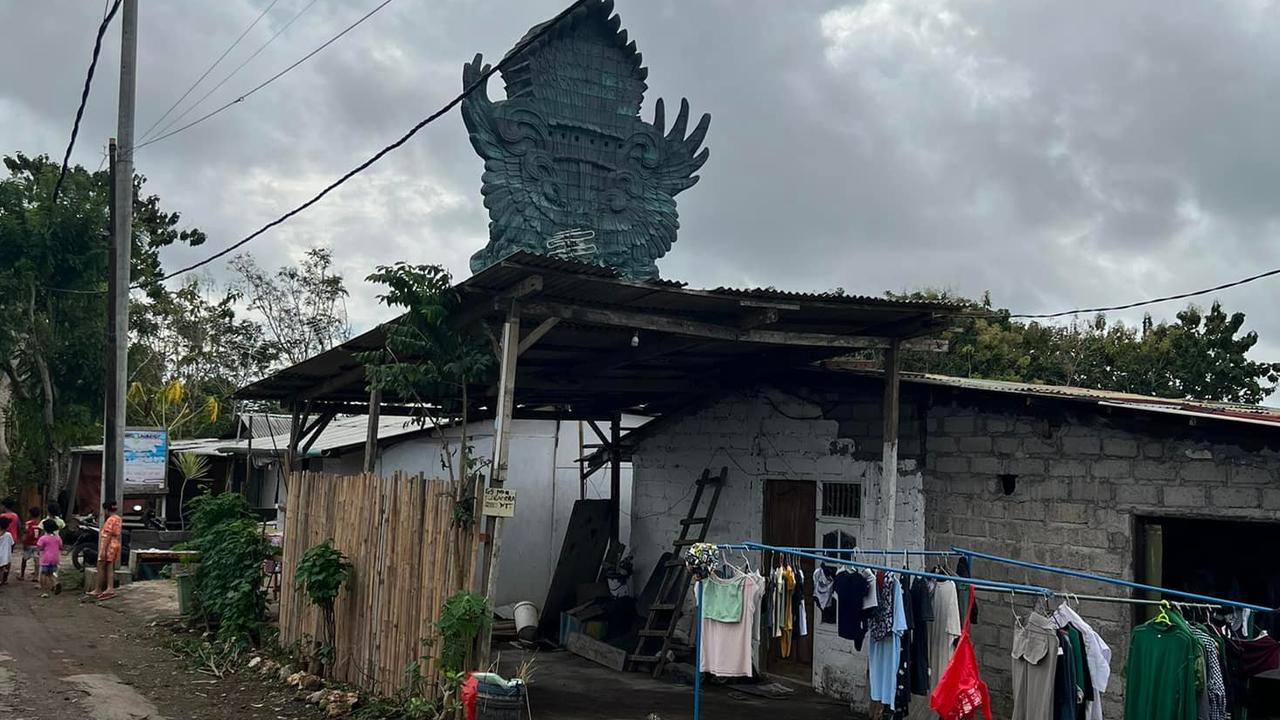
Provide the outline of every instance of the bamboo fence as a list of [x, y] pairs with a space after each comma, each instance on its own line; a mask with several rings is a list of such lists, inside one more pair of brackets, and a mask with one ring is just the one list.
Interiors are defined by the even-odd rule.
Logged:
[[337, 601], [334, 659], [327, 676], [385, 696], [404, 688], [410, 677], [405, 672], [414, 662], [429, 691], [438, 687], [435, 655], [437, 622], [443, 602], [465, 587], [471, 571], [471, 531], [453, 527], [454, 505], [447, 481], [398, 473], [386, 478], [371, 474], [343, 476], [308, 472], [293, 474], [288, 490], [284, 529], [280, 618], [281, 644], [307, 651], [315, 640], [323, 637], [321, 614], [295, 586], [294, 569], [304, 550], [329, 538], [349, 558], [354, 570]]

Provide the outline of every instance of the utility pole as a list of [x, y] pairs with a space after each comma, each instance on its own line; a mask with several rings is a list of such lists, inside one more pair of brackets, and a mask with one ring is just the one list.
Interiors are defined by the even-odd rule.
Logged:
[[129, 322], [128, 316], [130, 288], [133, 184], [134, 118], [136, 90], [137, 0], [123, 0], [121, 58], [118, 110], [118, 151], [113, 160], [113, 202], [109, 283], [110, 307], [108, 313], [107, 344], [107, 385], [102, 500], [114, 499], [123, 508], [124, 474], [124, 435], [126, 420], [127, 375]]

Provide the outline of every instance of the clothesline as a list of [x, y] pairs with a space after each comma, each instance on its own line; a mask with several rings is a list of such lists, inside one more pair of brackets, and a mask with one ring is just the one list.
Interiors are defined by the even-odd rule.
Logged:
[[967, 585], [994, 590], [1046, 596], [1054, 594], [1047, 588], [1029, 585], [973, 578], [962, 578], [928, 571], [907, 569], [820, 554], [822, 552], [833, 552], [829, 549], [812, 548], [804, 550], [748, 542], [739, 544], [717, 545], [717, 549], [732, 550], [748, 550], [774, 553], [799, 557], [805, 557], [826, 563], [928, 578], [938, 580], [957, 580]]
[[[1277, 609], [1247, 603], [1223, 599], [1205, 595], [1144, 584], [1121, 579], [1015, 559], [961, 548], [952, 548], [954, 552], [969, 558], [971, 562], [975, 558], [1056, 574], [1134, 589], [1186, 598], [1219, 607], [1230, 607], [1264, 613], [1273, 612]], [[1153, 600], [1153, 604], [1160, 603], [1160, 600]], [[1134, 599], [1116, 599], [1121, 601]]]

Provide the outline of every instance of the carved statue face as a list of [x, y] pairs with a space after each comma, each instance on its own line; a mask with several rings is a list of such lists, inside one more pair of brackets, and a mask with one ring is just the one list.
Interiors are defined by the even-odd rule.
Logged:
[[[706, 114], [686, 138], [689, 108], [685, 100], [670, 133], [664, 135], [664, 107], [658, 100], [653, 124], [640, 120], [639, 111], [647, 74], [632, 43], [628, 44], [609, 1], [586, 4], [541, 40], [528, 47], [504, 74], [509, 99], [494, 104], [482, 90], [467, 96], [462, 110], [474, 148], [485, 161], [482, 190], [490, 217], [490, 244], [472, 258], [474, 272], [517, 250], [578, 258], [614, 267], [627, 277], [646, 279], [657, 277], [656, 260], [670, 250], [679, 225], [674, 196], [698, 181], [695, 173], [709, 155], [700, 146], [711, 120]], [[480, 56], [464, 67], [464, 86], [472, 85], [484, 71]]]

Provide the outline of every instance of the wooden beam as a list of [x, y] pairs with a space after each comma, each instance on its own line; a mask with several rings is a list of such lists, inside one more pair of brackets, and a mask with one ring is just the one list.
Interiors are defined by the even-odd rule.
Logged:
[[335, 413], [330, 412], [326, 412], [319, 415], [310, 432], [310, 434], [300, 449], [301, 455], [306, 455], [335, 416]]
[[370, 392], [368, 408], [368, 418], [363, 468], [365, 473], [373, 473], [376, 467], [380, 423], [381, 401], [382, 393], [380, 388], [375, 387]]
[[610, 460], [610, 536], [612, 541], [616, 543], [619, 539], [620, 534], [621, 498], [621, 414], [615, 411], [610, 422], [610, 439], [608, 447]]
[[580, 363], [569, 369], [568, 375], [596, 374], [652, 359], [705, 344], [705, 340], [682, 337], [667, 337], [648, 342], [642, 342], [640, 346], [609, 353], [599, 359]]
[[739, 322], [738, 327], [745, 330], [775, 323], [779, 320], [780, 316], [779, 310], [771, 308], [753, 310], [743, 315]]
[[538, 274], [525, 278], [498, 293], [494, 297], [494, 308], [505, 309], [510, 305], [511, 300], [520, 299], [541, 291], [543, 287], [543, 278]]
[[520, 342], [517, 351], [517, 355], [522, 354], [536, 343], [557, 325], [562, 321], [558, 318], [552, 317], [545, 320], [526, 335]]
[[744, 329], [672, 316], [610, 308], [543, 302], [529, 302], [522, 305], [523, 312], [533, 316], [550, 317], [592, 325], [612, 326], [733, 342], [740, 342], [792, 346], [841, 348], [853, 350], [862, 349], [885, 349], [893, 342], [892, 338], [843, 335], [775, 330]]
[[884, 353], [884, 365], [883, 438], [884, 442], [883, 447], [881, 477], [881, 511], [882, 535], [885, 548], [893, 548], [895, 539], [896, 510], [898, 471], [898, 439], [900, 408], [900, 368], [898, 343], [894, 342]]
[[[512, 301], [502, 330], [498, 400], [495, 417], [495, 434], [489, 482], [489, 487], [502, 488], [508, 473], [511, 429], [514, 411], [521, 318], [519, 305]], [[486, 517], [484, 523], [476, 522], [477, 529], [484, 525], [489, 541], [489, 551], [483, 575], [484, 596], [491, 599], [495, 597], [502, 543], [503, 517]], [[479, 667], [488, 667], [491, 644], [491, 633], [482, 633], [479, 645]], [[477, 498], [476, 509], [483, 507], [483, 496]], [[540, 276], [537, 287], [541, 287]]]

